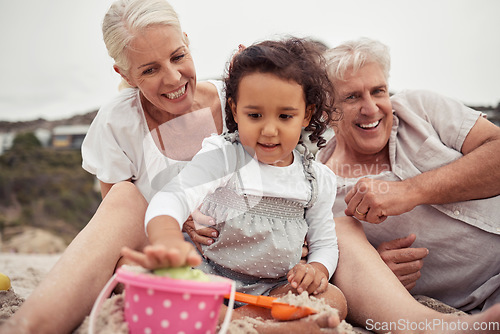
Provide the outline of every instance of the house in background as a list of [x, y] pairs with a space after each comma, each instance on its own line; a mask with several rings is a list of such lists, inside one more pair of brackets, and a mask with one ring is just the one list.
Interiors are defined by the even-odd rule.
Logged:
[[[40, 142], [43, 147], [46, 147], [60, 149], [80, 149], [84, 138], [90, 126], [91, 125], [62, 125], [55, 127], [51, 130], [43, 128], [38, 128], [32, 132]], [[12, 131], [6, 132], [0, 131], [0, 155], [1, 155], [12, 147], [15, 137], [20, 131], [10, 130]]]
[[52, 134], [50, 130], [42, 128], [39, 128], [34, 131], [35, 138], [36, 137], [37, 138], [43, 147], [48, 147], [51, 145], [52, 141]]
[[91, 125], [63, 125], [54, 127], [52, 134], [52, 147], [62, 149], [80, 149], [84, 138], [90, 126]]
[[13, 141], [15, 137], [15, 133], [13, 132], [8, 132], [4, 133], [0, 133], [0, 155], [2, 155], [4, 151], [5, 151], [11, 148], [13, 144]]

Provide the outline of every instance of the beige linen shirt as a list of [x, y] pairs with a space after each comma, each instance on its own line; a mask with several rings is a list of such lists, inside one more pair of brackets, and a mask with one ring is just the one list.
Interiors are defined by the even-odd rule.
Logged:
[[[429, 254], [424, 260], [422, 275], [412, 293], [429, 296], [466, 311], [484, 308], [500, 301], [500, 195], [487, 199], [466, 201], [441, 205], [421, 205], [409, 212], [399, 216], [392, 216], [379, 225], [362, 222], [369, 242], [376, 247], [382, 242], [391, 240], [415, 233], [417, 237], [413, 247], [425, 247], [429, 249]], [[363, 175], [389, 181], [397, 181], [406, 179], [447, 164], [461, 157], [461, 148], [466, 136], [482, 114], [465, 106], [458, 101], [427, 91], [404, 91], [392, 97], [394, 123], [389, 142], [389, 150], [391, 171], [373, 175]], [[337, 194], [334, 206], [334, 216], [344, 216], [346, 205], [344, 200], [345, 196], [359, 178], [344, 178], [337, 176]], [[318, 160], [325, 163], [335, 149], [336, 141], [334, 136], [318, 154]]]

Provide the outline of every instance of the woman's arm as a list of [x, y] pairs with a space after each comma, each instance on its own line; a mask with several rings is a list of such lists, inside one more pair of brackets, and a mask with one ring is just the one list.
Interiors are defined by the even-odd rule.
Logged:
[[100, 186], [102, 199], [104, 199], [111, 188], [114, 184], [102, 182], [103, 181], [98, 181], [100, 182]]
[[211, 245], [215, 240], [218, 236], [218, 231], [214, 228], [208, 226], [215, 225], [215, 221], [212, 217], [204, 215], [198, 210], [194, 211], [183, 225], [183, 232], [186, 232], [201, 254], [202, 252], [201, 245]]
[[[103, 199], [104, 199], [106, 195], [107, 195], [111, 188], [114, 184], [115, 183], [107, 183], [100, 181], [99, 181], [100, 183], [101, 195]], [[129, 182], [132, 180], [130, 179], [126, 180], [124, 180]]]

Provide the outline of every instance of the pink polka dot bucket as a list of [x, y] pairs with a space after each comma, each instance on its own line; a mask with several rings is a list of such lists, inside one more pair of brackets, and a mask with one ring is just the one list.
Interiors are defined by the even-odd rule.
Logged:
[[209, 282], [177, 279], [129, 270], [121, 267], [101, 292], [101, 296], [97, 299], [90, 317], [89, 332], [93, 330], [93, 313], [98, 311], [103, 301], [119, 282], [125, 284], [124, 301], [125, 299], [124, 314], [131, 334], [142, 334], [165, 333], [187, 334], [192, 333], [215, 334], [220, 310], [225, 295], [230, 294], [231, 298], [226, 316], [219, 333], [225, 332], [230, 320], [234, 298], [234, 286], [231, 280], [212, 275]]

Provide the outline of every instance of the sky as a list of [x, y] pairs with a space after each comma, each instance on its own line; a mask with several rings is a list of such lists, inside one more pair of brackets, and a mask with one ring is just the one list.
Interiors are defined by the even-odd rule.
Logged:
[[[227, 62], [240, 44], [248, 45], [267, 39], [274, 39], [289, 35], [314, 38], [332, 47], [344, 41], [364, 36], [380, 40], [391, 48], [392, 64], [389, 86], [392, 92], [408, 89], [429, 89], [460, 100], [468, 105], [495, 106], [500, 103], [500, 1], [496, 0], [306, 0], [254, 0], [250, 1], [228, 0], [169, 0], [179, 15], [183, 30], [188, 34], [199, 80], [221, 77]], [[113, 62], [108, 55], [102, 40], [101, 25], [102, 19], [113, 0], [26, 0], [20, 1], [0, 0], [0, 121], [22, 121], [43, 118], [50, 120], [59, 119], [85, 113], [96, 109], [115, 95], [120, 78], [112, 69]]]

